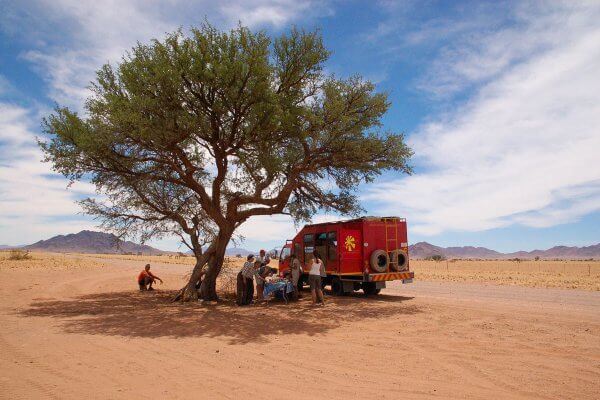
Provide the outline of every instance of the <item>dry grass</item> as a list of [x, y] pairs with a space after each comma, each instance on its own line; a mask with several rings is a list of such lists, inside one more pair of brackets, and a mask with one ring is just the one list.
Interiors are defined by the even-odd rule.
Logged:
[[18, 261], [27, 260], [31, 259], [32, 258], [28, 251], [18, 250], [20, 249], [16, 249], [14, 250], [10, 250], [9, 253], [8, 260]]
[[415, 273], [415, 280], [438, 281], [471, 282], [478, 282], [505, 285], [515, 285], [533, 287], [579, 289], [596, 291], [600, 291], [600, 261], [523, 261], [519, 262], [506, 260], [452, 260], [439, 262], [422, 260], [410, 260], [410, 267]]
[[[440, 281], [473, 282], [534, 287], [562, 288], [600, 291], [600, 261], [524, 261], [518, 262], [506, 260], [458, 260], [440, 261], [410, 260], [411, 270], [415, 272], [415, 281]], [[30, 253], [31, 259], [10, 260], [11, 251], [0, 251], [0, 270], [23, 268], [29, 269], [62, 270], [78, 268], [99, 268], [103, 266], [102, 260], [115, 259], [154, 263], [193, 266], [196, 260], [192, 256], [180, 257], [171, 255], [157, 256], [147, 256], [100, 254], [82, 254]], [[237, 274], [244, 262], [244, 258], [227, 257], [218, 281], [219, 290], [225, 294], [234, 294]]]
[[[139, 256], [137, 255], [111, 254], [77, 254], [78, 256], [82, 257], [98, 259], [112, 259], [136, 261], [142, 261], [150, 263], [175, 264], [182, 265], [189, 265], [193, 266], [195, 263], [195, 257], [188, 255], [183, 256], [171, 255], [162, 255], [158, 256], [144, 255]], [[69, 254], [74, 254], [76, 253], [66, 253]]]
[[51, 253], [28, 253], [27, 258], [22, 258], [16, 259], [12, 258], [11, 251], [0, 251], [0, 271], [11, 269], [29, 269], [60, 270], [90, 268], [101, 268], [103, 264], [94, 260], [88, 259], [80, 255], [75, 256], [63, 254]]

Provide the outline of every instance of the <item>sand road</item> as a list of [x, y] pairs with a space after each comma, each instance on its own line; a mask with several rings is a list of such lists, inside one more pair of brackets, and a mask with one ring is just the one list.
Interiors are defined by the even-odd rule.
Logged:
[[598, 399], [600, 391], [600, 292], [496, 286], [491, 285], [417, 282], [411, 285], [394, 285], [377, 297], [328, 297], [325, 308], [312, 309], [306, 297], [297, 304], [237, 307], [228, 301], [218, 305], [173, 305], [166, 302], [171, 291], [182, 285], [182, 276], [190, 267], [154, 264], [153, 268], [167, 283], [154, 293], [137, 293], [134, 280], [142, 262], [102, 259], [103, 267], [87, 267], [51, 270], [14, 268], [0, 272], [0, 399], [135, 399], [139, 398], [258, 399], [355, 399]]

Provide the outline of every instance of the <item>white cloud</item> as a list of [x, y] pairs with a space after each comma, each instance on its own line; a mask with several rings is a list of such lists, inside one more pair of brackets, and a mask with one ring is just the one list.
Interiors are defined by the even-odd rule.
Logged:
[[[291, 217], [284, 215], [275, 215], [273, 216], [261, 216], [253, 217], [240, 226], [237, 233], [249, 240], [260, 243], [265, 247], [269, 247], [269, 244], [277, 243], [278, 245], [282, 245], [286, 239], [292, 239], [300, 228], [295, 226]], [[315, 224], [339, 220], [339, 216], [324, 214], [318, 214], [313, 217], [311, 223]]]
[[49, 236], [92, 228], [94, 224], [76, 214], [80, 211], [74, 200], [78, 197], [93, 193], [92, 185], [84, 183], [77, 183], [70, 190], [66, 189], [67, 182], [59, 175], [49, 171], [49, 166], [41, 163], [42, 155], [35, 142], [35, 135], [26, 121], [32, 119], [31, 113], [20, 107], [0, 102], [0, 186], [0, 244], [27, 244]]
[[248, 26], [269, 26], [280, 27], [295, 19], [304, 19], [331, 13], [326, 2], [285, 0], [257, 0], [222, 2], [203, 1], [193, 2], [174, 0], [167, 2], [149, 2], [141, 0], [86, 1], [78, 0], [31, 0], [12, 7], [23, 12], [9, 12], [10, 18], [4, 16], [4, 31], [28, 38], [32, 48], [22, 54], [23, 58], [34, 64], [41, 75], [48, 81], [49, 95], [55, 102], [81, 110], [84, 100], [89, 94], [87, 87], [94, 78], [96, 70], [105, 62], [116, 63], [137, 41], [146, 42], [182, 27], [186, 29], [203, 23], [206, 17], [212, 23], [223, 28], [233, 27], [239, 21]]
[[[600, 145], [600, 74], [600, 27], [597, 23], [600, 13], [600, 7], [586, 3], [580, 7], [558, 7], [550, 11], [542, 8], [540, 17], [532, 7], [517, 10], [522, 23], [480, 37], [475, 45], [471, 40], [463, 48], [456, 44], [459, 53], [463, 53], [463, 64], [457, 67], [444, 55], [438, 60], [440, 73], [447, 72], [460, 88], [486, 81], [471, 99], [447, 115], [422, 126], [409, 140], [425, 170], [408, 178], [372, 185], [364, 199], [376, 201], [387, 213], [400, 213], [411, 218], [413, 231], [421, 235], [460, 230], [476, 231], [515, 224], [542, 227], [573, 221], [588, 213], [600, 210], [600, 162], [598, 156]], [[488, 49], [506, 49], [508, 61], [500, 61], [497, 68], [490, 67], [503, 52]], [[494, 72], [486, 76], [466, 72], [480, 69]], [[444, 86], [445, 76], [439, 80]]]
[[[21, 53], [21, 58], [30, 62], [47, 82], [49, 98], [60, 104], [82, 111], [84, 99], [90, 94], [87, 87], [94, 78], [96, 70], [106, 62], [116, 63], [137, 41], [145, 42], [181, 27], [185, 29], [203, 23], [206, 17], [210, 22], [222, 28], [234, 27], [239, 21], [250, 27], [272, 26], [278, 28], [296, 19], [305, 19], [330, 13], [326, 2], [286, 0], [257, 0], [222, 2], [173, 0], [166, 2], [150, 2], [139, 0], [84, 1], [80, 0], [31, 0], [11, 4], [0, 16], [0, 29], [29, 49]], [[35, 142], [35, 127], [39, 126], [40, 114], [35, 110], [0, 103], [0, 244], [16, 244], [29, 243], [52, 235], [93, 228], [94, 224], [77, 214], [80, 210], [73, 200], [93, 193], [94, 189], [90, 184], [78, 183], [68, 190], [66, 180], [50, 171], [50, 165], [41, 163], [42, 155]], [[264, 240], [264, 229], [247, 229], [246, 236], [250, 239]], [[12, 88], [0, 75], [0, 96]], [[282, 222], [278, 220], [264, 223], [283, 234], [284, 229], [275, 227]], [[158, 241], [173, 250], [177, 247], [172, 240]], [[271, 240], [280, 238], [269, 233]]]

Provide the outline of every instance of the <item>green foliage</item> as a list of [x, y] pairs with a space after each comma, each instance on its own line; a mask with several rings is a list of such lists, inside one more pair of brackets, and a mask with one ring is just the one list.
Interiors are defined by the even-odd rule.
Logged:
[[137, 44], [117, 66], [103, 65], [92, 85], [93, 94], [87, 101], [85, 118], [62, 106], [42, 122], [49, 139], [39, 144], [56, 171], [73, 180], [90, 179], [105, 200], [88, 199], [82, 202], [85, 211], [100, 218], [105, 227], [120, 234], [138, 233], [142, 239], [176, 233], [195, 251], [200, 251], [202, 244], [230, 238], [236, 227], [253, 216], [288, 213], [298, 220], [307, 220], [319, 209], [356, 214], [362, 211], [354, 191], [360, 182], [370, 182], [386, 168], [411, 173], [407, 161], [412, 154], [400, 134], [381, 132], [381, 118], [390, 106], [385, 94], [376, 92], [373, 84], [357, 76], [342, 80], [322, 71], [329, 54], [319, 33], [294, 30], [273, 40], [263, 32], [254, 33], [242, 26], [224, 33], [206, 24], [187, 35], [179, 31], [147, 44]]

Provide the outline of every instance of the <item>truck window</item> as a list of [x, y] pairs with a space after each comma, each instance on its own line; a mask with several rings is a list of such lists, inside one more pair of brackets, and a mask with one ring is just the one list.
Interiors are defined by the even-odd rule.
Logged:
[[294, 246], [294, 254], [298, 257], [300, 261], [303, 261], [303, 255], [301, 252], [301, 244], [299, 243], [295, 243]]
[[288, 259], [291, 253], [291, 249], [288, 247], [283, 247], [280, 254], [280, 259], [284, 261]]
[[321, 233], [317, 233], [315, 243], [315, 248], [324, 262], [325, 266], [327, 265], [327, 233], [323, 232]]
[[314, 235], [312, 234], [307, 234], [305, 235], [304, 236], [304, 259], [305, 265], [310, 265], [312, 261], [313, 255], [312, 255], [314, 248], [315, 245], [314, 240]]
[[336, 260], [337, 256], [337, 237], [336, 232], [329, 232], [327, 235], [327, 248], [328, 252], [327, 256], [328, 260]]

